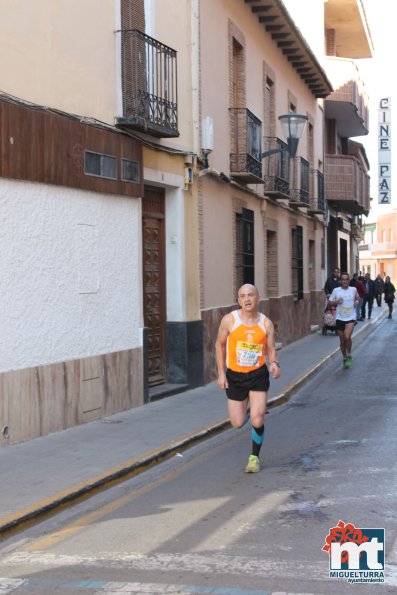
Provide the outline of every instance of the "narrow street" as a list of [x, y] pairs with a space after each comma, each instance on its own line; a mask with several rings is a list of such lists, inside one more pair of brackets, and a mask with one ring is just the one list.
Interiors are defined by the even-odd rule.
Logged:
[[[397, 482], [394, 470], [397, 441], [397, 383], [394, 348], [397, 337], [397, 321], [385, 321], [353, 351], [353, 367], [343, 371], [339, 357], [310, 382], [287, 404], [272, 411], [267, 417], [267, 431], [262, 455], [263, 470], [257, 475], [244, 475], [243, 470], [250, 447], [250, 432], [248, 426], [238, 431], [227, 431], [142, 474], [5, 541], [0, 556], [0, 593], [210, 593], [228, 595], [243, 595], [281, 593], [323, 595], [359, 593], [397, 593]], [[321, 550], [328, 532], [341, 520], [361, 528], [385, 528], [385, 585], [348, 585], [345, 579], [329, 578], [329, 555]]]

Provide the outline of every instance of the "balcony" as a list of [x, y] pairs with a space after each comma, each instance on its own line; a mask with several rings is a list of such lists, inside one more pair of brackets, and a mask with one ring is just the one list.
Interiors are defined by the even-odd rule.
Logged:
[[309, 212], [313, 214], [324, 214], [326, 209], [325, 199], [324, 194], [324, 177], [323, 173], [318, 170], [312, 170], [312, 190], [310, 193], [310, 207]]
[[335, 50], [339, 56], [343, 56], [347, 58], [371, 58], [373, 54], [373, 43], [371, 38], [370, 29], [362, 0], [328, 0], [324, 4], [324, 11], [325, 29], [334, 31], [336, 36], [335, 41]]
[[275, 154], [265, 158], [263, 170], [264, 194], [272, 198], [279, 199], [290, 199], [290, 161], [287, 149], [287, 144], [278, 138], [274, 137], [264, 137], [264, 152], [266, 151], [283, 148], [283, 152]]
[[347, 212], [353, 215], [368, 214], [370, 201], [369, 186], [369, 176], [364, 170], [360, 162], [356, 157], [349, 155], [326, 155], [325, 160], [325, 197], [328, 202], [334, 203], [334, 207], [344, 212]]
[[339, 135], [346, 138], [368, 134], [369, 129], [368, 112], [368, 98], [364, 84], [360, 77], [358, 68], [354, 61], [342, 58], [331, 57], [327, 57], [325, 62], [327, 73], [335, 90], [325, 99], [325, 117], [331, 120], [335, 120]]
[[369, 244], [363, 244], [359, 246], [360, 251], [364, 250], [364, 245], [373, 257], [393, 259], [397, 258], [397, 242], [393, 241], [387, 242], [381, 242]]
[[304, 207], [310, 207], [310, 186], [309, 163], [308, 161], [301, 157], [296, 157], [294, 160], [294, 188], [293, 190], [290, 204], [293, 206]]
[[177, 68], [176, 51], [143, 33], [137, 30], [125, 30], [119, 32], [121, 36], [121, 57], [122, 79], [123, 113], [122, 117], [116, 117], [115, 122], [119, 127], [140, 131], [156, 137], [179, 137], [178, 126], [177, 93]]
[[241, 182], [254, 184], [263, 183], [262, 177], [261, 148], [261, 121], [251, 112], [245, 108], [229, 108], [231, 139], [231, 146], [234, 150], [230, 155], [230, 174], [232, 178]]

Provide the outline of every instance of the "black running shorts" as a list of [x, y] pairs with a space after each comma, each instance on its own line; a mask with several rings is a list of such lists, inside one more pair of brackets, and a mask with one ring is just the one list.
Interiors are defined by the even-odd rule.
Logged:
[[335, 327], [337, 331], [342, 331], [342, 333], [345, 329], [346, 325], [351, 324], [357, 325], [355, 324], [357, 324], [356, 320], [343, 321], [338, 319], [336, 321]]
[[250, 391], [267, 392], [270, 385], [268, 366], [264, 365], [257, 369], [246, 373], [235, 372], [229, 369], [226, 372], [226, 376], [228, 384], [228, 388], [226, 390], [227, 397], [231, 400], [242, 401], [248, 397]]

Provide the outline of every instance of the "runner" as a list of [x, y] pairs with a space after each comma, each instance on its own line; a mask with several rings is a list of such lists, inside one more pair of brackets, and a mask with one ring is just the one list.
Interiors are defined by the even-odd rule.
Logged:
[[228, 404], [228, 411], [231, 423], [234, 428], [241, 428], [247, 420], [247, 406], [249, 402], [250, 411], [252, 450], [245, 471], [250, 474], [260, 471], [259, 453], [264, 439], [264, 419], [266, 411], [267, 393], [269, 386], [269, 372], [266, 363], [266, 353], [269, 360], [269, 367], [273, 378], [278, 378], [280, 374], [280, 367], [277, 358], [273, 323], [258, 310], [260, 298], [257, 288], [250, 284], [245, 284], [238, 290], [238, 302], [241, 308], [224, 316], [221, 322], [216, 343], [216, 357], [218, 372], [218, 383], [221, 389], [226, 389]]
[[343, 358], [343, 368], [349, 368], [352, 364], [352, 357], [351, 353], [352, 347], [352, 334], [356, 321], [356, 309], [359, 302], [359, 296], [356, 288], [348, 285], [350, 281], [348, 273], [342, 273], [340, 278], [341, 286], [333, 289], [328, 301], [328, 307], [336, 307], [336, 329], [340, 339], [340, 348]]

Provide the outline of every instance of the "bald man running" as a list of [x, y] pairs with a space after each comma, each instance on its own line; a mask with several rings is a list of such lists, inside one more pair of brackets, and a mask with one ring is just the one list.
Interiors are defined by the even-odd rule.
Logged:
[[241, 428], [247, 420], [247, 406], [249, 401], [250, 411], [252, 450], [245, 471], [250, 474], [260, 471], [260, 464], [259, 455], [264, 436], [264, 419], [266, 411], [267, 393], [269, 386], [269, 373], [266, 356], [268, 357], [269, 368], [273, 378], [278, 378], [280, 374], [280, 367], [277, 358], [273, 323], [259, 311], [259, 304], [260, 298], [257, 288], [250, 284], [245, 284], [238, 290], [238, 302], [240, 309], [234, 311], [223, 317], [219, 329], [216, 344], [216, 358], [218, 373], [218, 384], [221, 388], [226, 390], [228, 401], [228, 411], [231, 423], [234, 428]]

